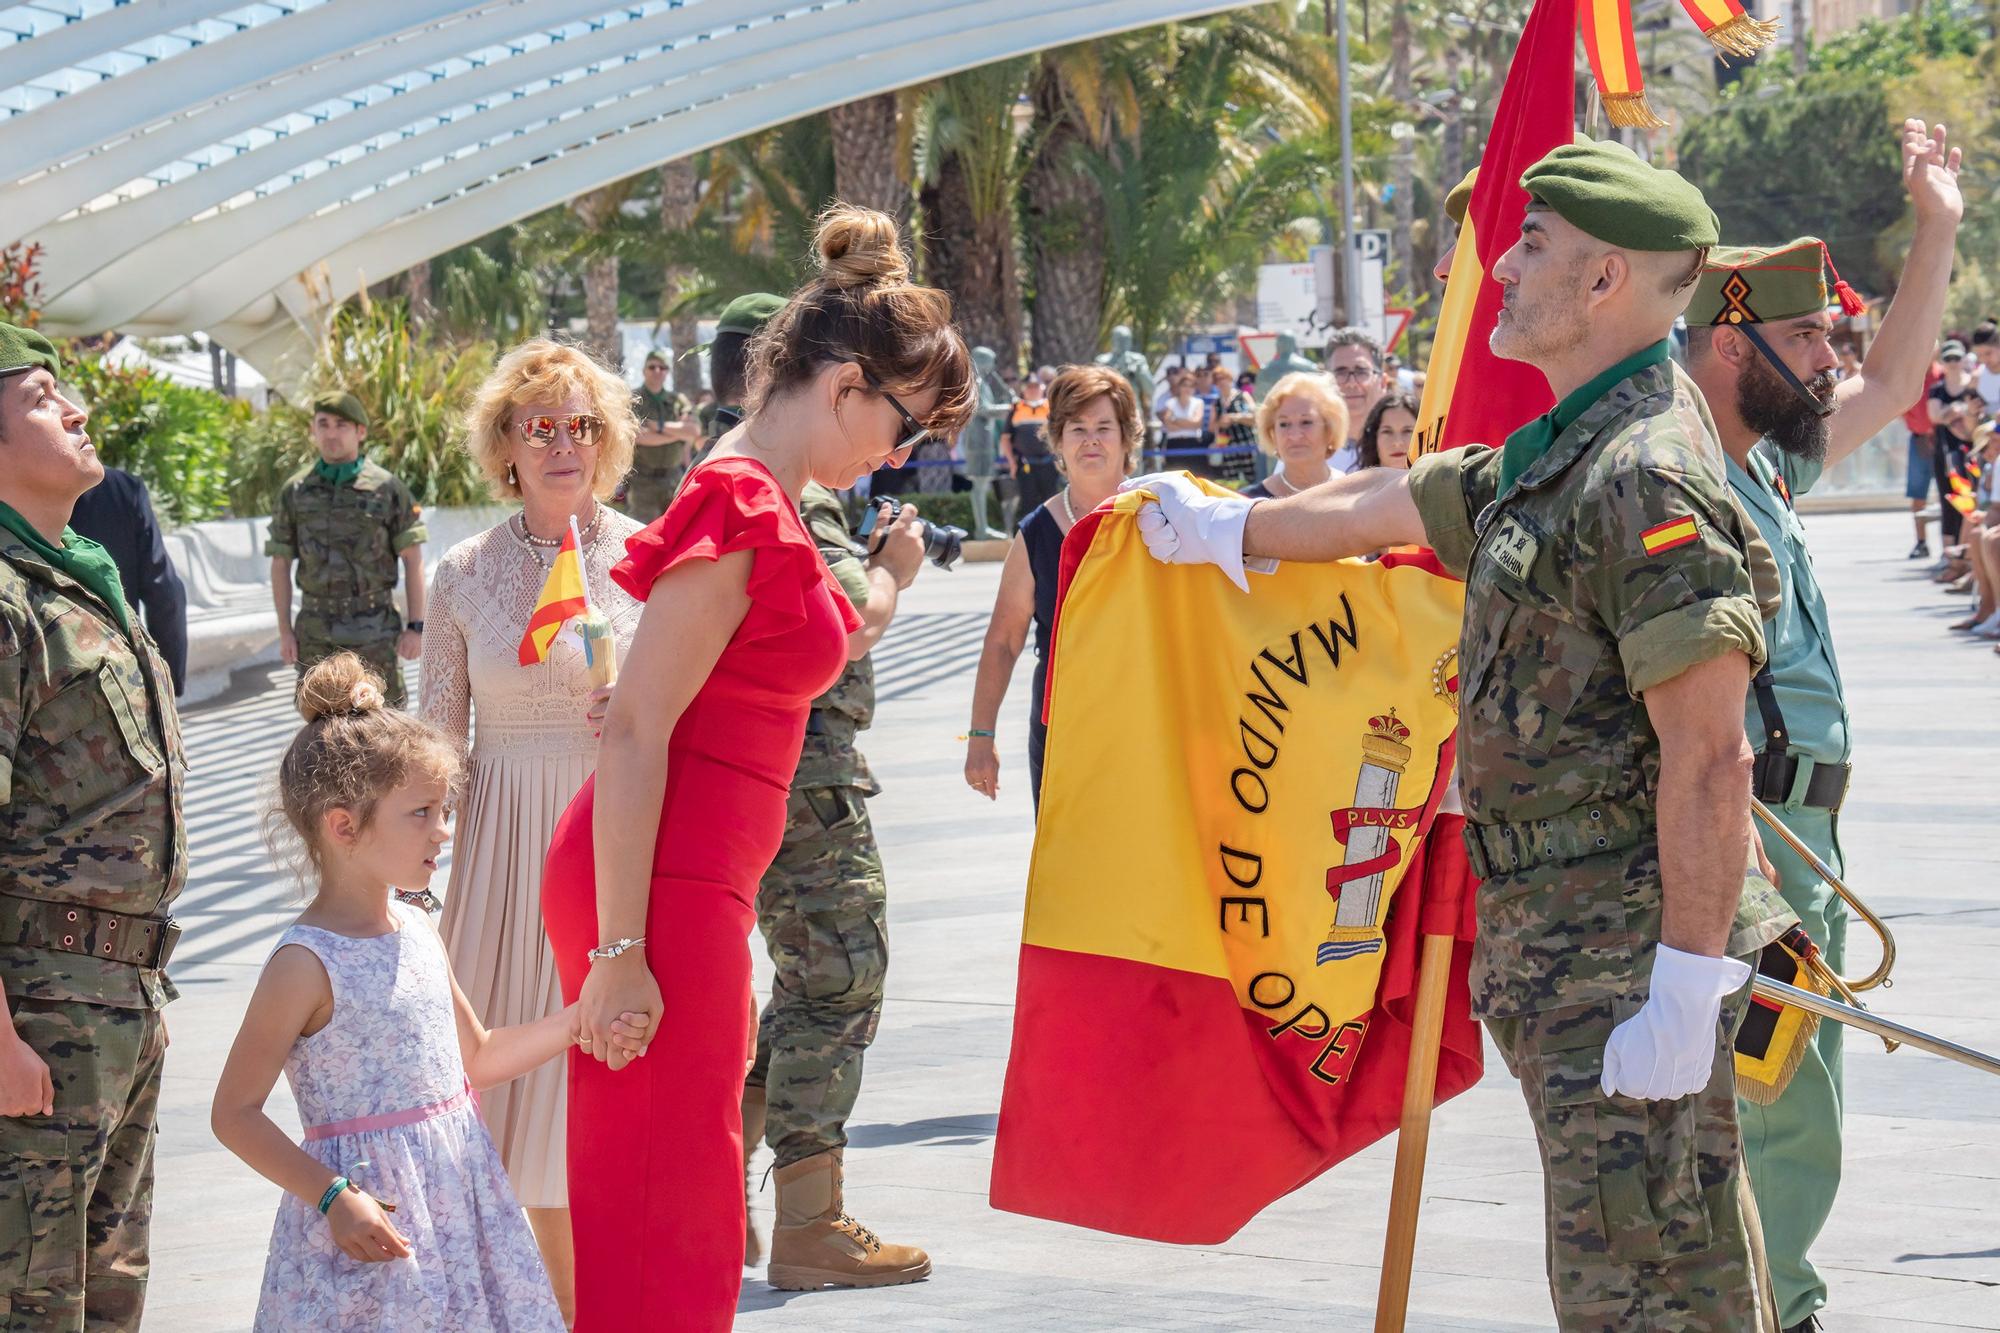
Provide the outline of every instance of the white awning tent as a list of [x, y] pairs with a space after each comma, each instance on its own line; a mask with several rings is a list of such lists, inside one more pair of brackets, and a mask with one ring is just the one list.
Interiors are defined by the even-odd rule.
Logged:
[[40, 242], [46, 328], [59, 333], [122, 332], [145, 337], [203, 331], [280, 384], [303, 366], [321, 312], [359, 289], [510, 222], [643, 169], [833, 105], [1034, 50], [1236, 7], [1245, 0], [836, 0], [785, 7], [768, 0], [642, 0], [607, 10], [603, 0], [268, 0], [37, 0], [0, 8], [0, 243]]
[[[188, 339], [176, 338], [150, 340], [150, 346], [129, 335], [118, 339], [104, 354], [105, 361], [123, 368], [142, 368], [179, 384], [208, 389], [217, 389], [213, 361], [207, 349], [194, 347]], [[269, 397], [269, 384], [253, 366], [239, 362], [235, 369], [235, 395], [262, 409]]]

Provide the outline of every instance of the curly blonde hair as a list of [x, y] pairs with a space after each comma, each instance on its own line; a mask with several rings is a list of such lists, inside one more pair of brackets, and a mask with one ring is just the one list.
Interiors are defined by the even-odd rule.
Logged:
[[387, 706], [381, 680], [353, 653], [342, 651], [308, 669], [298, 687], [296, 705], [305, 722], [284, 753], [278, 771], [276, 809], [267, 814], [267, 833], [277, 835], [287, 825], [312, 872], [322, 872], [325, 865], [319, 839], [324, 816], [332, 809], [348, 809], [365, 830], [380, 799], [414, 777], [430, 778], [456, 789], [464, 770], [458, 752], [440, 732], [411, 714]]
[[1280, 405], [1287, 397], [1306, 398], [1319, 408], [1329, 433], [1327, 456], [1331, 457], [1346, 441], [1350, 424], [1349, 413], [1330, 376], [1316, 372], [1295, 372], [1280, 378], [1258, 404], [1255, 423], [1258, 448], [1268, 456], [1277, 456], [1276, 423]]
[[630, 386], [583, 348], [547, 337], [535, 337], [507, 352], [475, 393], [465, 415], [465, 447], [478, 464], [496, 498], [504, 500], [520, 498], [520, 485], [508, 480], [510, 447], [516, 437], [512, 424], [515, 406], [528, 401], [559, 403], [577, 394], [587, 399], [606, 427], [596, 450], [593, 491], [599, 499], [609, 499], [633, 464], [637, 426]]

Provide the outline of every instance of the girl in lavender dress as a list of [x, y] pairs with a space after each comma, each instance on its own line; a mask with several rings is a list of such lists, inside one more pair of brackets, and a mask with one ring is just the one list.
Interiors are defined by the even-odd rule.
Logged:
[[[280, 762], [279, 805], [319, 879], [317, 893], [269, 959], [215, 1093], [211, 1124], [222, 1144], [286, 1191], [275, 1222], [256, 1322], [258, 1330], [561, 1330], [563, 1326], [539, 1253], [470, 1093], [514, 1079], [565, 1051], [575, 1037], [571, 1010], [492, 1032], [482, 1026], [453, 978], [445, 952], [424, 911], [394, 902], [391, 890], [425, 888], [447, 838], [446, 811], [461, 768], [453, 746], [431, 727], [385, 704], [380, 685], [353, 654], [340, 654], [306, 673], [297, 702], [306, 722]], [[295, 1144], [262, 1111], [281, 1067], [291, 1086], [304, 1127], [304, 1145]], [[640, 1051], [643, 1016], [629, 1015], [613, 1034], [632, 1054]]]

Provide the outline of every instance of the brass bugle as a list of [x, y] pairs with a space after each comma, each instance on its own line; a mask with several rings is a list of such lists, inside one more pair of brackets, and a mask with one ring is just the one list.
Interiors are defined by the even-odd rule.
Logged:
[[1906, 1044], [1991, 1074], [2000, 1075], [2000, 1058], [1924, 1032], [1858, 1007], [1760, 975], [1753, 980], [1753, 992], [1777, 1003], [1791, 1006], [1871, 1033], [1886, 1041]]
[[1772, 830], [1870, 927], [1881, 943], [1881, 958], [1875, 969], [1860, 979], [1852, 980], [1841, 979], [1846, 990], [1857, 992], [1891, 984], [1889, 978], [1896, 956], [1896, 945], [1891, 931], [1813, 850], [1787, 828], [1767, 806], [1753, 797], [1751, 801], [1753, 813]]

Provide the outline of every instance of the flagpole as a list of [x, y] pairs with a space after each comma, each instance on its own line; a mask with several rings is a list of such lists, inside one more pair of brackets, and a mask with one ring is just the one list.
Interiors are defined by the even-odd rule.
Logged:
[[577, 555], [577, 565], [582, 584], [582, 592], [587, 612], [595, 609], [590, 593], [587, 570], [584, 564], [583, 556], [584, 548], [575, 514], [569, 516], [569, 528]]
[[1376, 1314], [1375, 1333], [1402, 1333], [1406, 1318], [1448, 988], [1456, 939], [1450, 934], [1424, 934], [1417, 993]]

